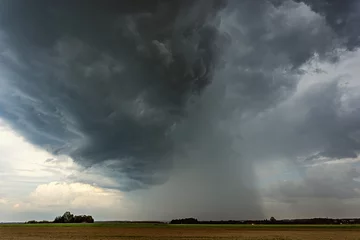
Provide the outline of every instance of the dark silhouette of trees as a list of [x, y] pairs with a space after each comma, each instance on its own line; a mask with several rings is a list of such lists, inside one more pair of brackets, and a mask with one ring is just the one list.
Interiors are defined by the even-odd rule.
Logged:
[[76, 216], [74, 217], [74, 221], [72, 222], [77, 223], [92, 223], [94, 222], [94, 218], [93, 220], [92, 216], [82, 215], [80, 216]]
[[62, 216], [59, 216], [55, 218], [53, 222], [56, 223], [64, 223], [64, 218], [63, 220]]
[[197, 224], [198, 222], [198, 220], [194, 218], [187, 218], [183, 219], [175, 219], [170, 222], [170, 224]]
[[62, 215], [64, 216], [59, 216], [55, 218], [54, 223], [94, 223], [94, 220], [92, 216], [84, 215], [75, 215], [75, 216], [69, 212], [66, 212]]
[[337, 219], [325, 218], [300, 219], [287, 219], [277, 220], [272, 216], [269, 220], [265, 219], [265, 220], [225, 220], [219, 221], [199, 221], [193, 218], [177, 219], [172, 220], [169, 224], [244, 224], [258, 225], [272, 224], [281, 225], [292, 224], [290, 225], [297, 224], [319, 224], [324, 225], [329, 224], [333, 225], [338, 224], [360, 224], [360, 218]]
[[67, 211], [67, 212], [64, 213], [62, 217], [64, 219], [64, 223], [70, 223], [74, 222], [74, 215]]
[[52, 223], [52, 222], [45, 220], [39, 221], [33, 220], [31, 220], [24, 223], [29, 224], [45, 224]]

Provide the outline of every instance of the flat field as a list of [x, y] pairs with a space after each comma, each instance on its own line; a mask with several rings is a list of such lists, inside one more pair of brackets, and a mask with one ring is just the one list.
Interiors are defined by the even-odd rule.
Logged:
[[114, 240], [118, 239], [125, 240], [135, 239], [150, 240], [180, 239], [199, 240], [280, 240], [325, 240], [329, 239], [338, 240], [360, 240], [360, 225], [310, 225], [253, 225], [177, 225], [157, 224], [120, 224], [96, 223], [94, 224], [9, 224], [0, 225], [0, 240], [43, 240], [47, 239], [58, 240]]

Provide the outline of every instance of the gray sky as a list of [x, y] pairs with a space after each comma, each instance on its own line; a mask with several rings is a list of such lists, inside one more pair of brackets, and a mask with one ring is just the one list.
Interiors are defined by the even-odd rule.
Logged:
[[60, 2], [14, 0], [1, 2], [0, 21], [0, 200], [1, 222], [34, 219], [51, 219], [67, 210], [77, 213], [92, 214], [96, 220], [112, 219], [159, 220], [193, 216], [202, 219], [222, 219], [324, 217], [357, 217], [360, 213], [360, 157], [360, 116], [358, 107], [360, 99], [359, 65], [360, 61], [358, 20], [360, 15], [359, 1], [310, 1], [276, 0], [206, 1], [64, 1]]

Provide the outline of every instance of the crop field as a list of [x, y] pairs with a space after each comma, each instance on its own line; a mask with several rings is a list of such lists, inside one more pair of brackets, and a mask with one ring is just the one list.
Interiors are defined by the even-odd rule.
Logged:
[[198, 240], [237, 240], [304, 240], [325, 240], [329, 239], [338, 240], [360, 240], [360, 225], [354, 225], [270, 225], [188, 225], [147, 224], [118, 224], [97, 223], [93, 224], [8, 224], [0, 225], [0, 240], [43, 240], [47, 239], [58, 240], [114, 240], [118, 239], [125, 240], [135, 239], [150, 240], [181, 239]]

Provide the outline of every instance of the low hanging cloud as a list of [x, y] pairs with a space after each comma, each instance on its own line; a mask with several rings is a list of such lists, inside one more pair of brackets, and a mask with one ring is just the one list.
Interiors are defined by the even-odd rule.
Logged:
[[[241, 198], [250, 206], [257, 208], [256, 178], [253, 172], [253, 163], [283, 158], [296, 163], [299, 159], [311, 161], [322, 157], [335, 158], [356, 158], [360, 148], [359, 137], [360, 121], [356, 104], [359, 100], [358, 87], [346, 87], [346, 76], [323, 73], [326, 63], [331, 67], [341, 63], [358, 45], [359, 33], [354, 27], [359, 17], [357, 1], [344, 1], [341, 7], [328, 1], [263, 0], [259, 1], [159, 1], [155, 3], [147, 1], [91, 1], [87, 3], [68, 1], [53, 3], [46, 1], [18, 1], [3, 1], [0, 16], [1, 75], [0, 80], [0, 117], [31, 143], [46, 149], [55, 155], [66, 155], [85, 168], [92, 176], [90, 180], [79, 174], [69, 176], [74, 181], [93, 181], [95, 176], [106, 175], [105, 185], [126, 190], [134, 190], [166, 183], [174, 172], [184, 169], [198, 169], [187, 181], [194, 182], [199, 178], [204, 195], [197, 200], [209, 199], [208, 209], [213, 209], [225, 195], [233, 207]], [[357, 81], [352, 74], [349, 81], [353, 84]], [[176, 178], [174, 186], [184, 184]], [[323, 79], [315, 84], [318, 75]], [[314, 79], [307, 80], [313, 74]]]

